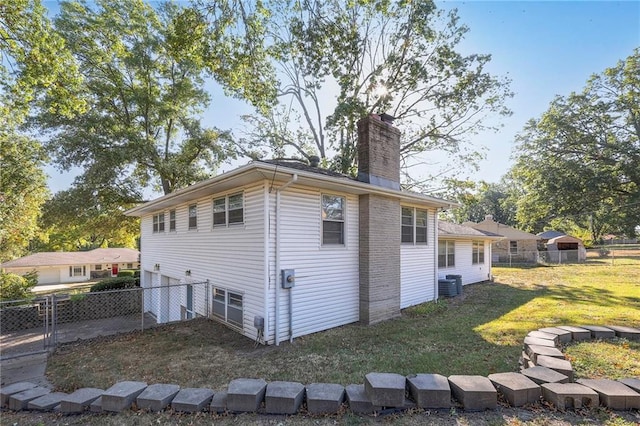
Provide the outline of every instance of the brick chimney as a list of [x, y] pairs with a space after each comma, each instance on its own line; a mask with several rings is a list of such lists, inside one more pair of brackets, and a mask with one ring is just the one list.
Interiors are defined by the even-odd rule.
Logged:
[[358, 121], [358, 180], [387, 188], [400, 190], [400, 131], [392, 125], [393, 117], [384, 114], [380, 116], [372, 114]]
[[[359, 243], [360, 323], [371, 324], [400, 316], [400, 280], [401, 210], [399, 198], [372, 194], [367, 194], [359, 196]], [[358, 180], [373, 185], [400, 190], [400, 131], [391, 125], [392, 117], [385, 115], [370, 115], [358, 121], [358, 153], [359, 167]]]

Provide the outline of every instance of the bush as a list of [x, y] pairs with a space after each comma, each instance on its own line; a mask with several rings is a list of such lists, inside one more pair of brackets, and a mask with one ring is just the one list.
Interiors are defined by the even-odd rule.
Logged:
[[139, 278], [140, 276], [140, 270], [138, 269], [120, 269], [117, 275], [119, 277], [132, 277]]
[[0, 273], [0, 300], [5, 301], [24, 299], [29, 298], [33, 296], [31, 290], [37, 283], [37, 273], [33, 271], [22, 276], [11, 273]]
[[90, 288], [90, 292], [98, 292], [103, 291], [125, 289], [130, 288], [134, 288], [139, 286], [139, 280], [131, 276], [127, 276], [123, 277], [120, 277], [105, 279], [95, 284]]

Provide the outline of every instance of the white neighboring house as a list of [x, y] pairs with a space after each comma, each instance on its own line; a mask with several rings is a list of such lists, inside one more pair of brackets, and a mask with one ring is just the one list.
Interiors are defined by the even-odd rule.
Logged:
[[468, 226], [439, 221], [438, 226], [438, 277], [442, 279], [449, 275], [461, 275], [463, 285], [486, 281], [492, 278], [491, 269], [492, 243], [505, 238], [501, 235], [472, 228]]
[[[145, 299], [145, 309], [162, 322], [174, 320], [171, 313], [188, 310], [204, 316], [207, 312], [246, 336], [256, 339], [261, 335], [264, 343], [270, 344], [358, 321], [369, 324], [399, 316], [400, 309], [437, 298], [437, 211], [456, 204], [441, 199], [400, 190], [400, 132], [382, 117], [371, 115], [358, 122], [359, 176], [355, 179], [300, 162], [282, 161], [257, 161], [138, 206], [126, 213], [141, 218], [141, 279], [143, 287], [161, 286]], [[193, 291], [197, 286], [169, 287], [173, 283], [211, 282], [211, 292]]]
[[90, 251], [74, 252], [41, 252], [19, 258], [0, 264], [0, 268], [8, 273], [23, 275], [34, 270], [38, 273], [38, 284], [52, 284], [81, 282], [96, 278], [117, 276], [119, 269], [139, 269], [139, 251], [127, 248], [99, 248]]

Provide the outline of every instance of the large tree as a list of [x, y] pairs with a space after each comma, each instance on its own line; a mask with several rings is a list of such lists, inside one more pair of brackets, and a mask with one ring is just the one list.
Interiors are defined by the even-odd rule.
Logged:
[[490, 59], [489, 55], [476, 54], [464, 55], [458, 52], [459, 44], [469, 29], [459, 23], [456, 13], [439, 11], [431, 1], [397, 2], [384, 0], [343, 2], [338, 0], [278, 0], [269, 4], [270, 19], [265, 33], [280, 80], [277, 107], [267, 112], [246, 117], [250, 125], [241, 147], [244, 153], [257, 157], [267, 155], [307, 157], [318, 154], [327, 166], [345, 173], [354, 173], [357, 160], [357, 120], [370, 113], [388, 113], [397, 118], [395, 124], [403, 131], [401, 153], [407, 167], [428, 159], [429, 153], [438, 152], [472, 164], [478, 157], [477, 148], [465, 143], [469, 135], [491, 127], [484, 119], [489, 115], [509, 114], [504, 101], [510, 96], [507, 81], [490, 75], [485, 68]]
[[52, 112], [69, 116], [84, 108], [83, 102], [75, 96], [74, 89], [78, 87], [80, 79], [75, 62], [65, 46], [64, 41], [52, 28], [45, 9], [39, 0], [14, 0], [0, 3], [0, 127], [15, 126], [21, 124], [29, 109], [36, 106], [43, 93], [48, 93], [57, 100], [48, 104]]
[[45, 201], [49, 193], [46, 184], [46, 176], [43, 170], [45, 156], [41, 146], [37, 141], [17, 134], [0, 131], [0, 263], [24, 255], [29, 242], [37, 233], [40, 207]]
[[[76, 59], [84, 79], [80, 94], [88, 106], [87, 112], [71, 119], [55, 114], [45, 113], [40, 115], [39, 124], [52, 131], [47, 144], [58, 164], [64, 169], [79, 165], [84, 171], [77, 181], [78, 185], [102, 191], [116, 190], [121, 196], [119, 202], [124, 203], [141, 200], [144, 189], [153, 186], [166, 194], [207, 177], [226, 156], [227, 133], [214, 128], [203, 128], [198, 116], [208, 104], [210, 95], [203, 89], [213, 51], [209, 52], [210, 45], [200, 45], [192, 40], [203, 40], [207, 31], [202, 17], [172, 3], [163, 3], [154, 8], [141, 0], [100, 0], [91, 5], [81, 2], [62, 2], [60, 15], [55, 19], [55, 27]], [[225, 49], [233, 50], [233, 45], [222, 40], [215, 53], [223, 54]]]
[[32, 242], [32, 248], [38, 251], [75, 251], [83, 249], [92, 249], [100, 247], [136, 247], [139, 233], [139, 220], [124, 215], [125, 209], [134, 205], [122, 205], [115, 201], [119, 198], [117, 193], [76, 186], [70, 189], [59, 192], [44, 204], [40, 225], [43, 231], [37, 240]]
[[450, 213], [452, 219], [458, 223], [469, 221], [478, 222], [484, 220], [487, 215], [492, 215], [494, 220], [500, 223], [512, 226], [516, 226], [516, 204], [515, 200], [518, 196], [514, 188], [510, 183], [507, 178], [503, 178], [500, 183], [490, 183], [483, 181], [477, 182], [461, 181], [454, 179], [448, 180], [447, 185], [452, 189], [446, 193], [462, 205], [459, 208], [453, 209]]
[[569, 218], [578, 223], [589, 224], [592, 240], [597, 241], [605, 232], [623, 232], [631, 236], [640, 222], [640, 50], [635, 49], [633, 54], [613, 67], [591, 77], [582, 92], [556, 97], [548, 109], [539, 119], [531, 119], [517, 139], [516, 162], [512, 172], [524, 191], [518, 207], [518, 222], [534, 231], [539, 231], [554, 218]]

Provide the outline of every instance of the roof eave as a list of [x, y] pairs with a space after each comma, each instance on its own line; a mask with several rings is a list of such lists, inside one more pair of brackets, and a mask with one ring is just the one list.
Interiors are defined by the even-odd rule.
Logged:
[[140, 205], [126, 211], [126, 215], [139, 217], [152, 212], [157, 211], [161, 208], [178, 204], [190, 200], [189, 196], [210, 186], [217, 185], [237, 179], [244, 175], [254, 172], [262, 174], [264, 179], [268, 178], [274, 180], [279, 175], [281, 179], [285, 179], [289, 176], [297, 175], [299, 184], [301, 179], [316, 182], [321, 182], [329, 186], [340, 188], [346, 192], [357, 194], [375, 194], [395, 197], [405, 201], [417, 202], [432, 207], [445, 209], [459, 207], [459, 203], [421, 194], [413, 194], [398, 190], [389, 189], [345, 178], [339, 178], [267, 163], [252, 162], [246, 165], [166, 195], [149, 202]]

